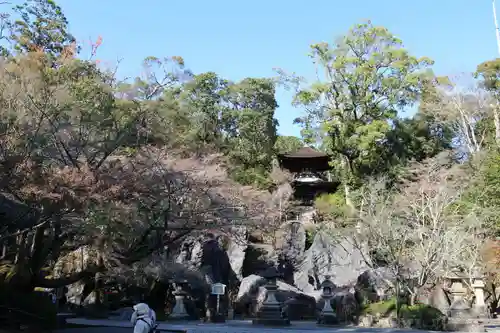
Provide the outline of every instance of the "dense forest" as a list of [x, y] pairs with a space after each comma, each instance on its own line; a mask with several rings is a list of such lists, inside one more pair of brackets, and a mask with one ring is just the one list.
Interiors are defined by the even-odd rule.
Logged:
[[[30, 0], [1, 15], [2, 53], [0, 68], [0, 211], [3, 219], [0, 228], [2, 289], [22, 294], [30, 293], [37, 288], [57, 288], [97, 275], [123, 275], [138, 262], [160, 252], [192, 232], [241, 225], [263, 229], [281, 221], [287, 208], [282, 202], [280, 188], [290, 178], [278, 168], [276, 156], [309, 145], [332, 155], [332, 176], [342, 184], [336, 193], [320, 196], [315, 203], [322, 228], [327, 228], [335, 238], [356, 225], [360, 230], [358, 242], [368, 241], [415, 298], [421, 287], [438, 278], [439, 274], [460, 264], [466, 270], [482, 269], [489, 276], [489, 287], [495, 288], [499, 252], [496, 238], [500, 231], [500, 59], [488, 60], [478, 65], [475, 72], [446, 77], [434, 74], [432, 58], [413, 56], [391, 32], [370, 22], [355, 25], [334, 43], [311, 44], [311, 59], [317, 67], [318, 81], [307, 82], [283, 69], [274, 78], [247, 78], [235, 83], [214, 73], [192, 73], [181, 56], [147, 57], [142, 64], [142, 76], [125, 82], [95, 60], [102, 40], [96, 40], [90, 57], [83, 56], [62, 11], [53, 0]], [[303, 116], [293, 121], [302, 127], [301, 138], [278, 135], [276, 90], [280, 85], [295, 92], [293, 103], [303, 111]], [[78, 272], [54, 274], [58, 259], [86, 245], [96, 251], [95, 260]], [[406, 285], [402, 262], [417, 261], [420, 275], [417, 283]], [[417, 111], [410, 117], [403, 117], [409, 109]]]

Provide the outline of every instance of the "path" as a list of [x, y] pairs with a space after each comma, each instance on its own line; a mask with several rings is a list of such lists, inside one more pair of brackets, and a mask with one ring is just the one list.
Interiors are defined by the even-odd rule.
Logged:
[[[225, 324], [205, 324], [190, 322], [174, 324], [159, 323], [159, 331], [167, 333], [171, 332], [204, 333], [277, 333], [291, 332], [332, 333], [332, 332], [345, 333], [387, 333], [391, 332], [398, 333], [426, 333], [429, 331], [415, 330], [387, 329], [351, 327], [341, 328], [326, 328], [318, 327], [312, 322], [294, 322], [291, 326], [283, 328], [276, 328], [258, 327], [252, 326], [250, 321], [230, 321]], [[130, 333], [133, 331], [131, 325], [125, 321], [97, 320], [89, 320], [74, 318], [67, 321], [71, 323], [89, 325], [106, 325], [107, 327], [70, 328], [57, 331], [57, 333]]]
[[[217, 327], [213, 326], [209, 328], [208, 327], [188, 328], [186, 333], [268, 333], [283, 333], [292, 331], [293, 332], [305, 332], [301, 329], [285, 328], [280, 329], [278, 328], [259, 328], [259, 329], [250, 327], [248, 328], [242, 328], [227, 326], [221, 326]], [[391, 329], [359, 328], [352, 328], [336, 329], [332, 328], [328, 329], [318, 329], [307, 330], [312, 333], [331, 333], [335, 332], [342, 333], [388, 333], [392, 332], [397, 333], [427, 333], [428, 331], [396, 330]], [[94, 328], [77, 328], [58, 330], [57, 333], [132, 333], [132, 328], [114, 327], [96, 327]], [[180, 331], [161, 330], [160, 332], [169, 333], [169, 332], [176, 333]]]

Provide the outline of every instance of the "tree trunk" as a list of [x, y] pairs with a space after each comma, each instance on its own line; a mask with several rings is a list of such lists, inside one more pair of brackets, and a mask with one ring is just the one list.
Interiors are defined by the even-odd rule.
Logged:
[[408, 291], [410, 295], [409, 304], [411, 306], [415, 305], [417, 303], [418, 297], [420, 294], [420, 288], [414, 287], [412, 289], [408, 288]]
[[[94, 287], [95, 285], [94, 294], [95, 292], [96, 301], [95, 305], [101, 305], [101, 301], [103, 289], [103, 283], [102, 276], [103, 275], [98, 272], [97, 271], [94, 277], [95, 281]], [[104, 236], [98, 238], [96, 242], [96, 246], [98, 250], [98, 252], [96, 260], [96, 266], [102, 268], [100, 267], [104, 267], [104, 263], [102, 251], [104, 247], [105, 240]]]
[[353, 204], [351, 198], [350, 190], [350, 186], [348, 184], [344, 184], [345, 201], [346, 205], [350, 208], [353, 208]]
[[396, 318], [399, 324], [400, 314], [400, 306], [401, 308], [400, 301], [400, 283], [398, 279], [396, 280], [395, 289], [395, 296]]
[[345, 203], [349, 210], [349, 214], [352, 214], [354, 211], [354, 206], [352, 202], [351, 196], [350, 187], [348, 182], [349, 178], [347, 175], [351, 172], [350, 168], [350, 164], [347, 157], [343, 156], [342, 159], [341, 166], [346, 174], [348, 174], [344, 177], [343, 184], [344, 182], [344, 187]]
[[411, 293], [410, 295], [410, 299], [409, 303], [411, 303], [408, 305], [412, 306], [416, 304], [417, 296], [417, 294], [415, 293]]
[[500, 106], [498, 102], [497, 102], [494, 108], [494, 116], [495, 134], [495, 140], [498, 148], [499, 146], [500, 148], [500, 110]]

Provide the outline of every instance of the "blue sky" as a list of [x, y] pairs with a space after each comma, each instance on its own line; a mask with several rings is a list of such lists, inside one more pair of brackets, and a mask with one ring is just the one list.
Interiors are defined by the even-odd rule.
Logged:
[[[137, 76], [140, 72], [142, 59], [147, 56], [165, 56], [178, 55], [183, 57], [188, 67], [196, 73], [213, 71], [233, 81], [248, 77], [261, 77], [274, 76], [273, 68], [279, 67], [310, 78], [313, 73], [313, 68], [307, 55], [309, 46], [313, 42], [330, 41], [346, 32], [353, 24], [369, 19], [376, 25], [383, 25], [403, 40], [406, 47], [416, 56], [428, 56], [436, 61], [435, 71], [440, 74], [457, 74], [464, 71], [472, 71], [479, 62], [497, 57], [497, 52], [490, 0], [424, 0], [416, 1], [394, 0], [368, 0], [346, 1], [322, 0], [310, 1], [288, 0], [263, 0], [243, 1], [213, 0], [209, 1], [197, 0], [170, 1], [166, 0], [120, 1], [114, 0], [100, 1], [57, 0], [70, 22], [71, 32], [82, 42], [102, 36], [103, 43], [98, 52], [98, 58], [111, 63], [121, 58], [119, 76]], [[302, 111], [291, 107], [291, 94], [280, 90], [276, 96], [281, 107], [275, 112], [280, 124], [279, 133], [286, 135], [299, 135], [300, 129], [291, 123]]]

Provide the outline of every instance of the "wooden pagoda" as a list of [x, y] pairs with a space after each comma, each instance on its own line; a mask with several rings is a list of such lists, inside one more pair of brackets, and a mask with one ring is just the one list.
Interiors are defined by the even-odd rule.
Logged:
[[332, 181], [324, 174], [332, 169], [330, 163], [331, 157], [326, 154], [309, 147], [304, 147], [293, 153], [278, 155], [280, 167], [287, 170], [293, 174], [294, 178], [292, 185], [294, 189], [294, 199], [300, 201], [305, 205], [309, 205], [313, 203], [316, 196], [325, 193], [331, 193], [335, 192], [340, 182]]

